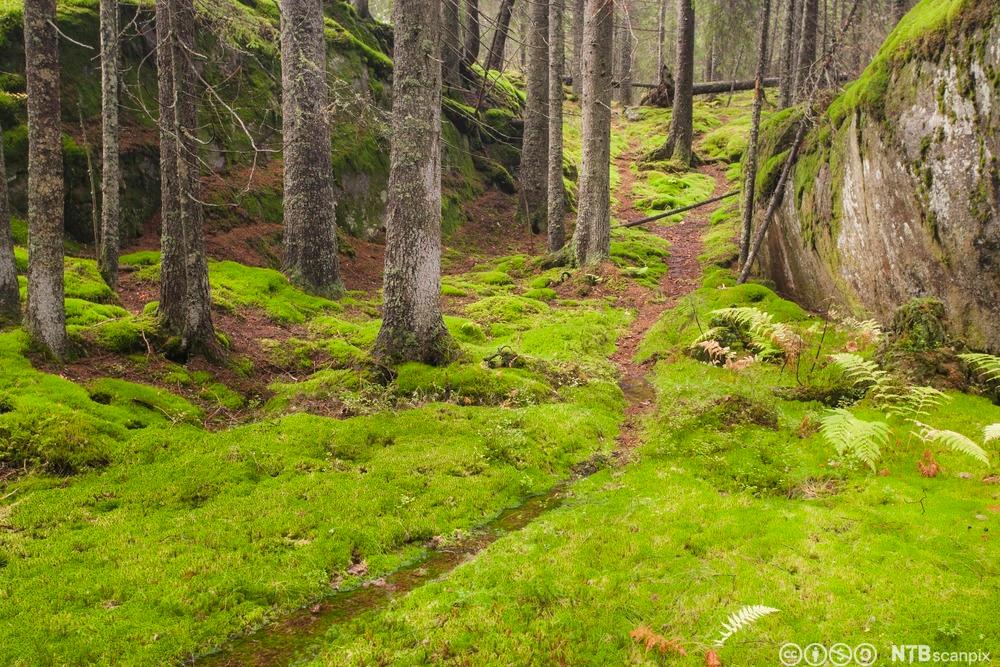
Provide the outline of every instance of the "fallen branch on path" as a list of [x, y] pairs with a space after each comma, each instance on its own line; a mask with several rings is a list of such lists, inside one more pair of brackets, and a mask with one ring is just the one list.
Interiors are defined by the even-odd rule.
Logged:
[[738, 189], [725, 194], [713, 197], [709, 199], [686, 206], [650, 216], [637, 220], [612, 226], [614, 228], [626, 228], [633, 227], [674, 215], [685, 212], [732, 197], [740, 193]]

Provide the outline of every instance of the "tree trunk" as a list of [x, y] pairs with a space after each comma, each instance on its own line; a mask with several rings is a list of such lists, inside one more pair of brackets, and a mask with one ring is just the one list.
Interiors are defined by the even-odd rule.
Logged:
[[565, 243], [564, 219], [565, 215], [565, 198], [563, 176], [563, 71], [564, 55], [563, 0], [553, 0], [549, 5], [548, 39], [549, 51], [548, 169], [547, 197], [548, 248], [551, 253], [560, 250]]
[[366, 19], [372, 18], [371, 17], [369, 5], [369, 0], [353, 0], [353, 5], [359, 17]]
[[466, 0], [466, 25], [464, 49], [464, 64], [467, 69], [471, 69], [472, 65], [478, 61], [481, 46], [480, 27], [480, 21], [478, 4], [478, 0]]
[[661, 85], [664, 81], [667, 70], [665, 43], [666, 31], [666, 16], [668, 0], [660, 0], [658, 10], [657, 45], [656, 53], [657, 55], [657, 61], [656, 70], [658, 78], [657, 83]]
[[539, 233], [545, 228], [547, 207], [548, 114], [549, 110], [548, 93], [548, 2], [533, 0], [529, 2], [528, 33], [528, 68], [526, 74], [526, 99], [521, 160], [519, 170], [519, 182], [520, 198], [518, 215], [522, 222], [529, 223], [532, 233]]
[[459, 0], [442, 0], [439, 4], [441, 13], [440, 36], [442, 42], [441, 51], [443, 80], [446, 87], [457, 88], [461, 86], [460, 68], [462, 57], [462, 45]]
[[797, 40], [798, 12], [801, 0], [788, 0], [783, 31], [782, 56], [780, 67], [780, 107], [785, 108], [791, 105], [794, 97], [795, 61], [797, 53]]
[[614, 0], [587, 0], [583, 60], [582, 133], [583, 140], [578, 193], [578, 214], [574, 240], [577, 263], [582, 266], [597, 263], [607, 258], [610, 253], [610, 144], [612, 81], [612, 43], [614, 28]]
[[[716, 77], [715, 73], [716, 57], [716, 36], [714, 27], [709, 27], [710, 35], [708, 45], [706, 49], [705, 70], [705, 81], [710, 82], [714, 81]], [[713, 25], [710, 21], [709, 26]]]
[[23, 14], [26, 67], [28, 126], [28, 289], [27, 322], [29, 333], [35, 342], [54, 358], [62, 359], [68, 351], [68, 340], [65, 326], [63, 248], [64, 191], [62, 143], [61, 139], [60, 72], [55, 0], [30, 0], [24, 4]]
[[633, 102], [632, 76], [633, 56], [632, 13], [632, 2], [628, 0], [623, 0], [619, 5], [621, 9], [618, 20], [618, 35], [615, 41], [618, 47], [619, 63], [619, 76], [618, 80], [619, 100], [622, 106], [631, 106]]
[[314, 293], [330, 295], [340, 292], [340, 282], [330, 147], [330, 135], [326, 117], [328, 98], [323, 10], [320, 0], [281, 0], [282, 127], [284, 151], [283, 190], [283, 211], [285, 256], [284, 269], [291, 281]]
[[120, 171], [119, 148], [118, 94], [119, 57], [118, 17], [119, 13], [118, 0], [100, 0], [100, 30], [102, 89], [102, 169], [101, 192], [101, 229], [98, 256], [99, 270], [106, 283], [113, 289], [117, 289], [118, 261], [120, 242]]
[[677, 74], [670, 132], [668, 136], [668, 148], [670, 156], [685, 165], [690, 165], [693, 157], [692, 149], [693, 129], [693, 91], [695, 15], [692, 0], [677, 0], [678, 12], [677, 18], [678, 30], [676, 63], [677, 61]]
[[509, 34], [511, 18], [513, 12], [514, 0], [501, 0], [497, 17], [496, 24], [484, 69], [488, 70], [501, 70], [503, 66], [507, 39]]
[[802, 33], [797, 60], [795, 79], [795, 91], [796, 101], [800, 101], [806, 93], [813, 65], [816, 58], [816, 46], [818, 27], [818, 0], [804, 0], [802, 23]]
[[392, 126], [385, 257], [383, 322], [375, 345], [375, 357], [389, 363], [410, 360], [445, 364], [453, 355], [453, 344], [444, 325], [440, 303], [441, 214], [441, 111], [440, 18], [437, 0], [410, 0], [393, 4], [393, 23], [395, 27]]
[[[2, 141], [0, 141], [0, 322], [17, 322], [20, 318], [20, 306], [19, 287], [14, 253], [5, 163]], [[2, 128], [0, 128], [0, 136], [2, 136]]]
[[758, 44], [758, 58], [756, 72], [756, 84], [749, 139], [743, 167], [744, 175], [742, 223], [742, 231], [739, 256], [739, 266], [743, 266], [748, 255], [751, 240], [755, 198], [755, 185], [756, 181], [760, 119], [764, 94], [763, 82], [767, 61], [771, 4], [771, 0], [763, 0], [762, 16]]
[[572, 35], [572, 56], [570, 76], [572, 80], [572, 89], [575, 96], [579, 99], [582, 93], [583, 38], [585, 17], [585, 0], [572, 0], [573, 4]]
[[210, 352], [217, 347], [211, 317], [211, 301], [203, 233], [203, 210], [199, 199], [200, 187], [197, 134], [198, 128], [197, 107], [202, 87], [198, 84], [192, 60], [195, 56], [195, 18], [193, 0], [171, 0], [170, 18], [173, 37], [171, 41], [172, 67], [174, 86], [174, 133], [177, 138], [177, 179], [180, 209], [180, 225], [182, 230], [186, 287], [184, 303], [184, 323], [182, 331], [180, 350], [184, 355], [196, 352]]
[[177, 171], [178, 160], [175, 127], [173, 60], [170, 35], [171, 13], [171, 0], [156, 0], [156, 18], [157, 49], [156, 58], [158, 81], [161, 199], [161, 268], [159, 309], [165, 328], [174, 333], [180, 333], [184, 328], [186, 284], [183, 231], [180, 220], [180, 206]]

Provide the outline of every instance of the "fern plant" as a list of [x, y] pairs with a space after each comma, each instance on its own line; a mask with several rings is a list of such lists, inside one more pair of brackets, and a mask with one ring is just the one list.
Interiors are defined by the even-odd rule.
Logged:
[[957, 356], [961, 359], [989, 385], [1000, 384], [1000, 357], [995, 356], [983, 353], [965, 353]]
[[762, 605], [751, 605], [743, 607], [731, 614], [723, 624], [719, 637], [714, 642], [716, 647], [722, 647], [729, 638], [767, 615], [780, 612], [778, 609]]
[[1000, 423], [996, 423], [985, 426], [984, 430], [983, 438], [984, 444], [994, 441], [1000, 440]]
[[[925, 424], [917, 422], [919, 429], [919, 436], [926, 444], [936, 444], [946, 446], [954, 451], [974, 458], [989, 467], [990, 463], [988, 454], [981, 446], [965, 435], [950, 430], [936, 429]], [[988, 436], [990, 427], [986, 428]]]
[[951, 399], [946, 394], [932, 387], [926, 386], [915, 386], [908, 388], [905, 394], [901, 395], [898, 401], [886, 407], [886, 413], [915, 424], [929, 415], [932, 409]]
[[821, 419], [820, 431], [823, 436], [835, 449], [840, 456], [854, 456], [874, 471], [876, 463], [881, 456], [881, 449], [888, 444], [890, 431], [889, 425], [880, 421], [867, 421], [859, 419], [846, 409], [840, 408], [831, 411]]
[[902, 401], [906, 394], [906, 388], [904, 383], [890, 373], [880, 368], [876, 362], [871, 360], [866, 360], [859, 355], [852, 353], [839, 353], [830, 356], [833, 364], [841, 369], [847, 379], [857, 388], [866, 391], [878, 403], [884, 406]]

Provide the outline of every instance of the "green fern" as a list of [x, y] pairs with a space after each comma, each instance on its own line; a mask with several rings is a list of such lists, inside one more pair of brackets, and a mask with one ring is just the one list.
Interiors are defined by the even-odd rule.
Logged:
[[982, 377], [987, 384], [1000, 384], [1000, 357], [995, 356], [983, 353], [968, 353], [958, 355], [966, 364]]
[[950, 399], [946, 394], [932, 387], [926, 386], [915, 386], [909, 388], [897, 402], [886, 407], [886, 413], [914, 423], [930, 414], [930, 410]]
[[985, 426], [984, 430], [984, 439], [983, 437], [984, 444], [996, 440], [1000, 440], [1000, 423], [996, 423]]
[[948, 430], [935, 429], [925, 424], [917, 422], [920, 429], [920, 437], [925, 443], [943, 445], [955, 451], [969, 456], [978, 460], [988, 467], [990, 466], [989, 456], [978, 444], [966, 436], [956, 432]]
[[847, 379], [857, 388], [866, 391], [878, 403], [884, 405], [897, 404], [903, 401], [907, 394], [905, 386], [901, 381], [886, 371], [880, 368], [876, 362], [864, 359], [859, 355], [851, 353], [839, 353], [831, 356], [833, 364], [841, 369]]
[[860, 460], [874, 471], [876, 463], [881, 456], [881, 448], [888, 443], [890, 430], [888, 424], [882, 422], [861, 420], [845, 409], [834, 409], [821, 419], [821, 434], [832, 445], [840, 456], [850, 455]]
[[762, 605], [752, 605], [750, 606], [745, 606], [730, 615], [724, 623], [720, 632], [720, 637], [714, 641], [716, 647], [722, 647], [729, 638], [753, 623], [766, 616], [781, 611], [777, 609]]

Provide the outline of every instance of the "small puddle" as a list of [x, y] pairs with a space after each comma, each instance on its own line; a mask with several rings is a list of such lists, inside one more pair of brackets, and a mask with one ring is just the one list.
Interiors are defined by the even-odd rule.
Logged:
[[655, 387], [646, 379], [645, 375], [630, 375], [620, 379], [619, 386], [629, 403], [633, 405], [640, 406], [646, 404], [650, 404], [655, 401], [656, 397]]
[[[219, 667], [287, 665], [294, 659], [308, 656], [307, 651], [320, 648], [316, 645], [330, 627], [348, 621], [365, 612], [385, 605], [392, 599], [444, 575], [503, 535], [519, 530], [539, 516], [563, 503], [566, 481], [544, 494], [529, 499], [520, 506], [505, 511], [496, 518], [456, 543], [432, 551], [423, 559], [354, 589], [335, 593], [288, 615], [273, 624], [231, 641], [218, 651], [193, 659], [189, 664]], [[573, 479], [593, 471], [581, 468]]]

